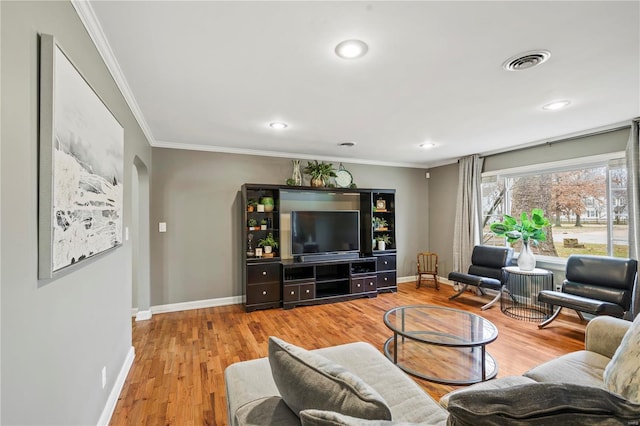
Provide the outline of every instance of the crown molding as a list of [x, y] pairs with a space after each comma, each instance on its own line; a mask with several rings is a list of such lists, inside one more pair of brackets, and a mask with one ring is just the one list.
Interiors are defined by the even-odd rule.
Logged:
[[259, 150], [209, 145], [180, 143], [163, 141], [156, 141], [151, 145], [156, 148], [162, 148], [211, 152], [272, 157], [323, 161], [342, 162], [352, 164], [359, 164], [395, 167], [425, 169], [429, 167], [425, 164], [417, 163], [389, 162], [346, 157], [314, 155], [299, 153]]
[[72, 4], [104, 62], [126, 101], [134, 116], [141, 128], [149, 143], [153, 146], [155, 140], [152, 133], [120, 67], [110, 46], [92, 7], [89, 1], [85, 0], [70, 0]]

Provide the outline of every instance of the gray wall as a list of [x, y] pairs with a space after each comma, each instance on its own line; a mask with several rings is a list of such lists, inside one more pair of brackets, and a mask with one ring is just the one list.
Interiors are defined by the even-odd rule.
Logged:
[[[242, 295], [240, 251], [245, 245], [240, 240], [240, 188], [243, 183], [260, 183], [281, 184], [291, 176], [292, 164], [290, 159], [154, 148], [151, 205], [151, 258], [152, 306]], [[362, 188], [396, 188], [396, 211], [399, 277], [415, 274], [415, 253], [427, 249], [427, 183], [424, 170], [351, 164], [345, 163], [345, 167], [352, 173], [358, 186]], [[158, 233], [158, 222], [167, 222], [167, 233]]]
[[[515, 167], [622, 151], [625, 150], [629, 135], [629, 128], [611, 132], [550, 143], [524, 149], [487, 156], [484, 163], [484, 171], [493, 171]], [[438, 253], [440, 262], [439, 275], [446, 277], [452, 268], [453, 252], [452, 242], [456, 204], [456, 197], [458, 181], [458, 163], [431, 169], [429, 183], [429, 215], [430, 249]], [[556, 283], [563, 278], [564, 266], [540, 262], [539, 266], [559, 271], [556, 277]]]
[[[51, 282], [37, 282], [38, 108], [38, 32], [52, 34], [120, 122], [125, 127], [125, 226], [131, 226], [131, 171], [134, 154], [150, 166], [151, 150], [71, 4], [67, 1], [43, 2], [19, 2], [1, 1], [1, 152], [1, 304], [1, 372], [2, 424], [73, 425], [96, 424], [131, 345], [131, 249], [129, 240], [124, 246], [87, 262], [85, 266]], [[107, 383], [104, 390], [101, 384], [101, 369], [106, 365]]]

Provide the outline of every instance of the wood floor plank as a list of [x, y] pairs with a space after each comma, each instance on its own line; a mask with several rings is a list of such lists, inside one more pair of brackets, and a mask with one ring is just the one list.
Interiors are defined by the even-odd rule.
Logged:
[[[227, 425], [227, 417], [223, 370], [232, 363], [267, 356], [267, 337], [274, 335], [301, 347], [312, 349], [359, 341], [369, 342], [381, 351], [385, 342], [392, 334], [383, 323], [383, 315], [387, 310], [398, 306], [417, 304], [439, 305], [471, 311], [493, 322], [500, 332], [497, 340], [486, 347], [499, 365], [498, 377], [521, 374], [532, 367], [563, 354], [584, 348], [584, 323], [575, 315], [564, 315], [541, 331], [536, 324], [510, 318], [501, 313], [498, 305], [486, 311], [480, 311], [480, 307], [489, 300], [467, 293], [451, 302], [447, 298], [455, 292], [444, 284], [439, 292], [431, 287], [416, 289], [414, 283], [400, 284], [398, 293], [385, 293], [376, 297], [332, 304], [302, 307], [289, 310], [275, 309], [245, 313], [241, 305], [235, 305], [155, 315], [149, 321], [133, 322], [133, 341], [136, 357], [112, 416], [111, 425]], [[414, 379], [435, 399], [458, 387]], [[453, 355], [425, 361], [433, 368], [452, 370], [461, 360]]]

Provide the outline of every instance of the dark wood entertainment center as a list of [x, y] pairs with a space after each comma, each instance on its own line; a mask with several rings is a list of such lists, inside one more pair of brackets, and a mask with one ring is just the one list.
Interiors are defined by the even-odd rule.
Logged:
[[[247, 312], [255, 310], [282, 307], [286, 309], [297, 306], [340, 301], [361, 297], [375, 297], [380, 292], [396, 291], [395, 189], [323, 188], [300, 186], [257, 184], [243, 184], [242, 189], [242, 233], [243, 283], [246, 295], [245, 308]], [[358, 210], [360, 227], [360, 251], [346, 256], [339, 255], [300, 261], [292, 257], [287, 235], [289, 223], [286, 219], [290, 213], [286, 205], [295, 206], [296, 210], [315, 210], [323, 202], [337, 206], [349, 205], [349, 210]], [[265, 238], [270, 233], [278, 244], [271, 257], [256, 256], [256, 249], [260, 240]], [[391, 242], [382, 250], [377, 250], [376, 239], [388, 236]], [[266, 203], [266, 209], [258, 208], [262, 200]]]

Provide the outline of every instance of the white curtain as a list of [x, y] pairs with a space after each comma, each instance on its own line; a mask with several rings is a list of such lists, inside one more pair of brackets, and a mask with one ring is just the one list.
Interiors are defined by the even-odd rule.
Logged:
[[627, 187], [628, 197], [629, 227], [629, 257], [637, 260], [640, 253], [640, 172], [640, 141], [639, 136], [640, 118], [636, 118], [632, 122], [629, 141], [626, 149], [627, 169], [628, 183]]
[[459, 162], [459, 176], [456, 213], [454, 226], [453, 247], [453, 271], [466, 272], [471, 263], [471, 257], [474, 246], [480, 243], [481, 239], [481, 178], [483, 159], [478, 154], [462, 158]]

